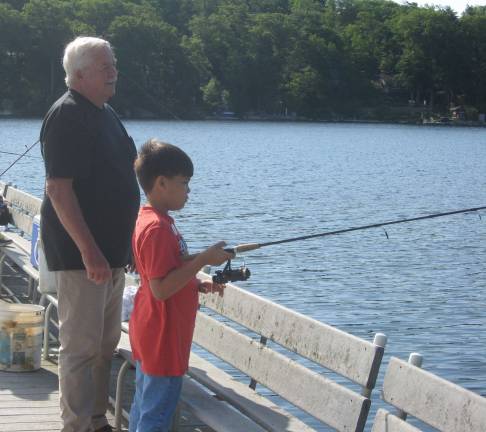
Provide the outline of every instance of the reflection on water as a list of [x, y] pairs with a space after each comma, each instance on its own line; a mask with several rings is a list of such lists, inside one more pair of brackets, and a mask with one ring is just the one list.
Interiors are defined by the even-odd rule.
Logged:
[[[192, 250], [197, 250], [222, 238], [229, 243], [262, 242], [450, 210], [486, 205], [486, 135], [484, 129], [441, 128], [383, 125], [196, 122], [126, 121], [126, 127], [138, 145], [153, 135], [182, 147], [196, 162], [188, 206], [175, 217]], [[467, 214], [387, 227], [388, 240], [382, 228], [275, 246], [247, 253], [243, 258], [253, 274], [249, 280], [239, 284], [244, 288], [368, 340], [377, 332], [384, 332], [389, 339], [378, 387], [390, 355], [406, 359], [412, 350], [424, 355], [424, 368], [486, 397], [486, 218], [479, 219], [478, 214]], [[0, 120], [1, 150], [20, 152], [37, 139], [40, 120]], [[43, 184], [42, 160], [33, 158], [21, 160], [5, 178], [40, 197]], [[0, 155], [0, 172], [14, 157]], [[380, 401], [375, 391], [371, 418]], [[39, 155], [38, 147], [32, 154]]]

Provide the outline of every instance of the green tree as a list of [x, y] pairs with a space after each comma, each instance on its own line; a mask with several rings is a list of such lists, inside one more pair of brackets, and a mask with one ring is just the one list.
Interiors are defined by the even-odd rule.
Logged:
[[410, 92], [418, 102], [426, 98], [430, 106], [434, 105], [437, 92], [446, 93], [446, 98], [443, 102], [447, 104], [454, 96], [454, 89], [457, 88], [460, 72], [462, 46], [457, 17], [450, 8], [438, 9], [432, 7], [422, 8], [412, 5], [392, 20], [392, 27], [400, 52], [396, 67], [396, 72], [399, 80]]
[[112, 23], [109, 30], [109, 37], [116, 49], [120, 73], [120, 84], [116, 104], [127, 113], [135, 114], [152, 113], [165, 117], [191, 116], [195, 109], [193, 97], [195, 91], [199, 91], [199, 83], [197, 79], [197, 73], [192, 66], [180, 44], [180, 38], [175, 28], [164, 22], [157, 19], [151, 19], [147, 17], [123, 16], [115, 19]]
[[251, 109], [250, 83], [247, 78], [251, 72], [251, 60], [248, 54], [249, 12], [245, 5], [226, 4], [219, 7], [216, 12], [206, 17], [202, 16], [196, 17], [191, 21], [191, 29], [193, 36], [201, 41], [204, 53], [211, 66], [211, 75], [221, 84], [222, 88], [228, 91], [230, 108], [241, 115]]
[[248, 46], [249, 74], [246, 78], [249, 82], [250, 105], [252, 109], [261, 112], [282, 114], [283, 108], [284, 88], [283, 84], [284, 72], [290, 45], [290, 31], [288, 19], [283, 13], [259, 13], [251, 17], [248, 36]]
[[73, 3], [73, 8], [76, 20], [82, 23], [88, 24], [91, 29], [90, 35], [97, 36], [101, 36], [106, 35], [108, 29], [111, 23], [116, 17], [124, 15], [128, 13], [129, 6], [126, 1], [120, 0], [75, 0]]
[[0, 109], [19, 109], [27, 99], [26, 84], [22, 73], [26, 60], [24, 51], [27, 44], [25, 37], [28, 29], [19, 12], [8, 5], [4, 4], [0, 4]]
[[355, 18], [343, 27], [342, 34], [350, 54], [352, 61], [359, 73], [364, 74], [370, 80], [375, 80], [383, 73], [388, 74], [392, 71], [392, 67], [396, 60], [397, 47], [393, 42], [393, 34], [389, 24], [390, 20], [398, 13], [400, 6], [395, 3], [383, 0], [368, 0], [356, 2], [358, 7], [354, 8]]
[[64, 74], [61, 65], [61, 54], [64, 47], [73, 37], [71, 26], [72, 9], [70, 3], [59, 0], [30, 0], [22, 10], [23, 19], [28, 23], [30, 30], [29, 34], [30, 38], [29, 45], [26, 49], [26, 55], [29, 60], [25, 65], [24, 71], [26, 78], [31, 83], [31, 100], [29, 106], [29, 110], [37, 112], [45, 110], [64, 90], [63, 78]]
[[285, 70], [286, 103], [292, 111], [315, 118], [337, 118], [348, 112], [352, 112], [356, 107], [358, 91], [363, 84], [362, 80], [354, 74], [353, 67], [338, 29], [334, 24], [329, 24], [329, 11], [320, 3], [310, 0], [296, 2], [290, 16], [291, 46], [289, 50]]
[[465, 45], [465, 66], [462, 74], [461, 81], [464, 85], [465, 91], [467, 95], [466, 102], [476, 106], [482, 113], [486, 113], [486, 7], [469, 7], [461, 19], [460, 24], [463, 32]]

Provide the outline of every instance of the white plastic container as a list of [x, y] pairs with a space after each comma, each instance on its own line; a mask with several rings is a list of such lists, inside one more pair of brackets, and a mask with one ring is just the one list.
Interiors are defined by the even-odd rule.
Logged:
[[32, 265], [39, 270], [39, 278], [38, 289], [41, 294], [56, 294], [56, 284], [55, 273], [48, 270], [47, 264], [43, 247], [40, 236], [40, 215], [36, 215], [33, 219], [31, 242], [31, 256], [30, 260]]
[[18, 304], [0, 303], [0, 370], [16, 372], [28, 372], [38, 370], [41, 365], [41, 356], [43, 331], [44, 311], [44, 306], [28, 304]]

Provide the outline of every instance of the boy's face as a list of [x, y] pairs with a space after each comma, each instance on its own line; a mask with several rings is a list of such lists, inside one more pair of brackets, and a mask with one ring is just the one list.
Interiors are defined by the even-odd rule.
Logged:
[[163, 176], [159, 178], [163, 183], [164, 197], [165, 203], [168, 210], [179, 210], [183, 208], [188, 198], [188, 195], [190, 191], [189, 185], [190, 177], [179, 175], [172, 177], [167, 177]]

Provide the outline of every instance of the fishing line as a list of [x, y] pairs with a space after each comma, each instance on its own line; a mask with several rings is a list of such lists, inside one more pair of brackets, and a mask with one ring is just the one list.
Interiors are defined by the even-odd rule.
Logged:
[[[0, 149], [0, 153], [3, 154], [13, 155], [17, 156], [21, 156], [21, 154], [19, 153], [5, 151], [1, 151]], [[41, 158], [37, 156], [33, 156], [25, 155], [24, 157], [37, 159], [41, 159]]]

